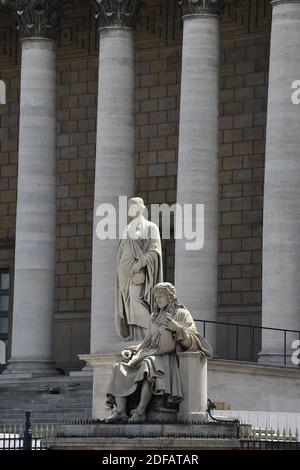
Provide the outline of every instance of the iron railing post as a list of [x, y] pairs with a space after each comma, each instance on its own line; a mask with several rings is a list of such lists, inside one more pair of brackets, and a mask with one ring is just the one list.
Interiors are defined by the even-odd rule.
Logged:
[[32, 450], [32, 434], [30, 418], [31, 413], [30, 412], [26, 412], [25, 427], [24, 431], [23, 444], [23, 450]]
[[286, 336], [287, 331], [285, 329], [284, 331], [284, 366], [286, 366], [287, 360], [286, 354], [287, 340], [287, 334]]
[[255, 331], [253, 326], [251, 326], [251, 344], [250, 349], [252, 346], [252, 350], [250, 354], [252, 361], [255, 362], [255, 352], [254, 354], [255, 346], [255, 341], [254, 334], [255, 336]]

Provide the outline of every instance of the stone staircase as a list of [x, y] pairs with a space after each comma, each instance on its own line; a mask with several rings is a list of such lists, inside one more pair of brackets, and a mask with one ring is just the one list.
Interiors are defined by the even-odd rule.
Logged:
[[[31, 424], [52, 424], [61, 423], [66, 420], [91, 419], [92, 413], [92, 379], [89, 377], [80, 377], [59, 376], [53, 377], [34, 379], [26, 379], [18, 380], [14, 383], [2, 382], [0, 377], [0, 425], [16, 425], [23, 424], [25, 420], [25, 411], [31, 411]], [[54, 394], [50, 393], [51, 389], [59, 393]]]

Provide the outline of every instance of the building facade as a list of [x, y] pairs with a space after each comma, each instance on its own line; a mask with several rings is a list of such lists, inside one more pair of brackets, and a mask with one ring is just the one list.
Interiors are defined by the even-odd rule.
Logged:
[[[205, 249], [188, 256], [174, 239], [163, 241], [164, 279], [174, 282], [182, 299], [199, 319], [294, 330], [300, 331], [299, 293], [300, 269], [300, 219], [297, 207], [300, 176], [300, 108], [292, 102], [293, 83], [300, 78], [300, 1], [270, 0], [182, 0], [107, 1], [3, 1], [0, 14], [0, 79], [6, 83], [6, 104], [0, 105], [0, 265], [1, 287], [0, 339], [6, 342], [12, 370], [48, 370], [53, 357], [57, 367], [79, 368], [78, 353], [106, 352], [109, 344], [116, 344], [116, 334], [113, 330], [113, 287], [115, 242], [105, 245], [93, 240], [96, 206], [102, 202], [116, 202], [119, 195], [139, 195], [147, 204], [202, 203], [206, 208]], [[263, 357], [282, 356], [282, 336], [258, 330], [254, 345]], [[217, 351], [226, 356], [236, 345], [226, 325], [217, 332]]]

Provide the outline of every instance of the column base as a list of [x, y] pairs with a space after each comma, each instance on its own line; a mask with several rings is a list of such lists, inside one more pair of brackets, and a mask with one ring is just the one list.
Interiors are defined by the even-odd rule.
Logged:
[[78, 378], [83, 377], [88, 377], [92, 378], [93, 376], [93, 368], [90, 364], [86, 364], [83, 368], [82, 370], [72, 371], [70, 371], [69, 376], [72, 377]]
[[0, 376], [0, 381], [6, 381], [22, 379], [55, 376], [59, 376], [60, 374], [58, 370], [54, 366], [54, 362], [40, 361], [26, 361], [8, 360], [8, 366]]

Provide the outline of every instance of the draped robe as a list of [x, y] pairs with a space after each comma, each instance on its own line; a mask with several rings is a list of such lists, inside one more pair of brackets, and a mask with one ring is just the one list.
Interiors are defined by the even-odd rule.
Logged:
[[168, 404], [179, 403], [183, 398], [182, 389], [180, 379], [178, 360], [176, 353], [184, 351], [198, 351], [208, 358], [212, 358], [212, 349], [210, 345], [198, 332], [191, 314], [184, 306], [180, 306], [172, 317], [182, 327], [179, 333], [170, 332], [163, 324], [168, 309], [161, 312], [152, 314], [150, 321], [148, 330], [143, 342], [139, 345], [130, 348], [133, 352], [132, 358], [128, 362], [122, 361], [113, 366], [111, 377], [107, 392], [107, 404], [111, 406], [115, 405], [115, 397], [128, 397], [136, 391], [138, 386], [146, 377], [150, 380], [152, 393], [154, 395], [166, 395]]
[[[140, 225], [140, 238], [134, 239], [129, 235], [129, 231], [134, 221], [129, 224], [119, 245], [117, 253], [117, 264], [115, 325], [119, 336], [125, 339], [135, 339], [139, 340], [143, 338], [149, 324], [150, 314], [153, 307], [153, 297], [150, 291], [155, 285], [163, 280], [161, 240], [158, 227], [153, 223], [141, 216]], [[137, 261], [142, 260], [145, 282], [141, 285], [136, 285], [132, 282], [133, 268]]]

